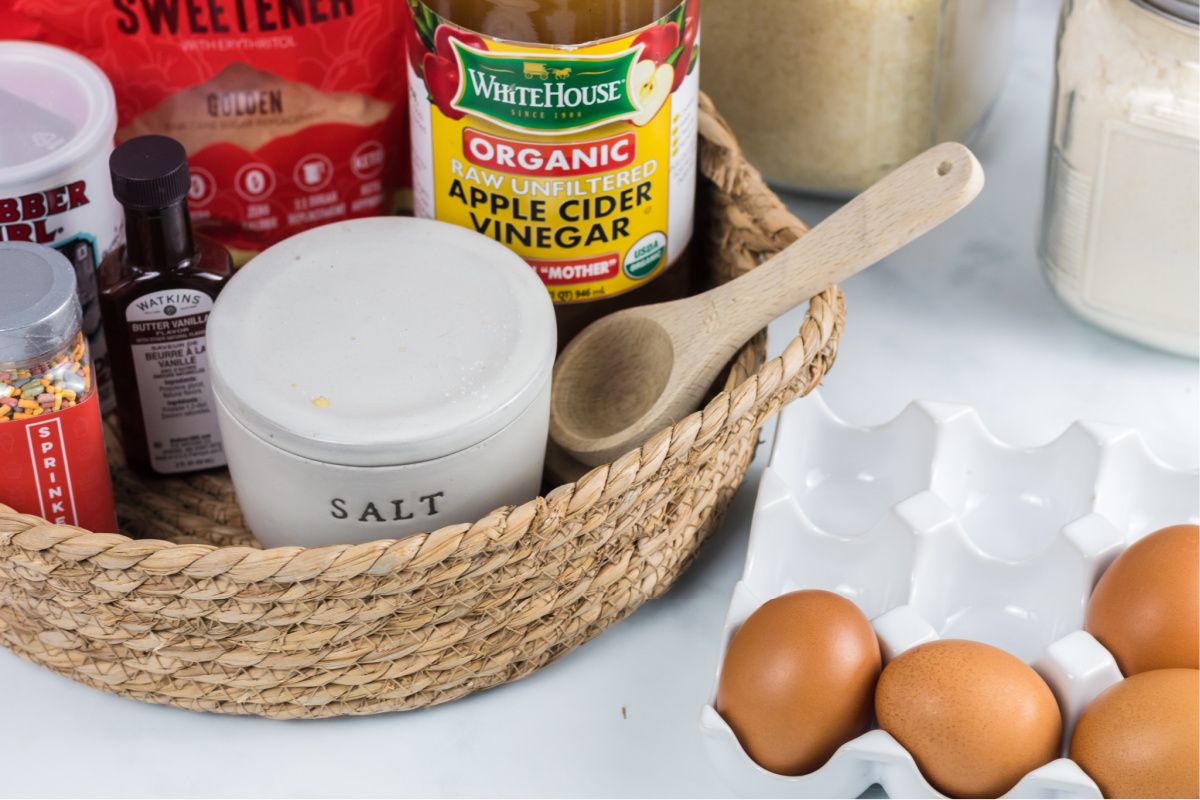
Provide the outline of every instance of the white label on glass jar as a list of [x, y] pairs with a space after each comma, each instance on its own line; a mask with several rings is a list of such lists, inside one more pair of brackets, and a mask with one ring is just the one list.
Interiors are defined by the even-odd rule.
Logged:
[[214, 300], [205, 293], [192, 290], [166, 290], [147, 294], [127, 306], [126, 317], [151, 463], [155, 471], [166, 474], [223, 466], [226, 462], [221, 441], [208, 367], [205, 328]]
[[1197, 333], [1200, 314], [1196, 299], [1200, 292], [1200, 246], [1196, 234], [1196, 222], [1200, 215], [1200, 151], [1196, 140], [1153, 131], [1115, 119], [1106, 125], [1089, 226], [1088, 245], [1090, 268], [1085, 271], [1083, 286], [1084, 301], [1093, 307], [1134, 320], [1143, 320], [1156, 328]]

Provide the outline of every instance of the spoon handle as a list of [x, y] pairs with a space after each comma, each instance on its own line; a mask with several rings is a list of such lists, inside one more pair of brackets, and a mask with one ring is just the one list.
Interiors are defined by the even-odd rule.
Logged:
[[701, 315], [705, 332], [728, 346], [715, 348], [713, 337], [703, 343], [711, 352], [737, 348], [769, 322], [826, 289], [858, 273], [951, 217], [974, 199], [983, 187], [983, 170], [969, 149], [959, 143], [945, 143], [934, 147], [908, 161], [855, 198], [772, 259], [743, 276], [693, 299], [707, 301], [708, 315]]

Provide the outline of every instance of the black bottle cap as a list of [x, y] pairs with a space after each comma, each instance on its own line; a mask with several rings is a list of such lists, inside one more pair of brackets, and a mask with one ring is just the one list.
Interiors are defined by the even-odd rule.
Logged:
[[190, 180], [186, 151], [180, 143], [169, 137], [157, 135], [146, 135], [130, 139], [117, 146], [111, 155], [109, 161], [114, 196], [124, 207], [145, 210], [169, 207], [185, 199], [190, 187]]

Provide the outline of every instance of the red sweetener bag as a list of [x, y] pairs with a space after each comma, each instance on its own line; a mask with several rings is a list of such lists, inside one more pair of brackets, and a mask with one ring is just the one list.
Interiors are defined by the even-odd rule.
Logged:
[[94, 60], [113, 82], [118, 106], [118, 142], [143, 134], [163, 134], [179, 140], [188, 152], [192, 181], [189, 204], [196, 230], [218, 239], [241, 259], [299, 231], [335, 220], [389, 213], [409, 205], [410, 174], [404, 44], [408, 22], [404, 4], [398, 0], [0, 0], [0, 29], [5, 37], [33, 38], [70, 48]]

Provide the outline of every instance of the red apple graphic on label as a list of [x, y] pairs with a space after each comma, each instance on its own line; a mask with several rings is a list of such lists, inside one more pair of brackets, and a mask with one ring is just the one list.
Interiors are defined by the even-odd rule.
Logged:
[[428, 52], [422, 39], [417, 30], [415, 23], [410, 19], [407, 24], [406, 37], [406, 48], [408, 57], [412, 68], [418, 77], [422, 77], [422, 62], [424, 54]]
[[432, 53], [426, 53], [423, 59], [423, 66], [426, 84], [432, 99], [444, 116], [453, 120], [462, 119], [466, 113], [453, 107], [452, 102], [458, 91], [460, 76], [457, 61], [439, 56]]
[[660, 64], [678, 47], [680, 38], [678, 25], [673, 21], [662, 25], [657, 25], [642, 32], [633, 42], [633, 46], [645, 45], [639, 60], [648, 60], [656, 64]]
[[679, 87], [687, 76], [694, 47], [694, 43], [685, 46], [677, 62], [670, 91], [673, 92]]
[[699, 26], [699, 5], [698, 0], [687, 0], [685, 11], [685, 25], [682, 43], [682, 51], [676, 63], [674, 78], [671, 91], [675, 91], [686, 77], [690, 68]]
[[468, 46], [477, 50], [488, 50], [486, 44], [482, 38], [476, 34], [456, 29], [446, 25], [440, 25], [435, 32], [435, 53], [440, 57], [455, 61], [455, 55], [450, 43], [453, 38]]
[[639, 127], [647, 124], [655, 117], [671, 93], [674, 77], [674, 69], [667, 63], [656, 63], [650, 60], [641, 60], [634, 66], [629, 83], [631, 96], [639, 106], [639, 111], [629, 120], [632, 124]]
[[700, 16], [699, 0], [687, 0], [684, 13], [685, 15], [684, 31], [682, 43], [685, 47], [694, 45], [699, 26]]

